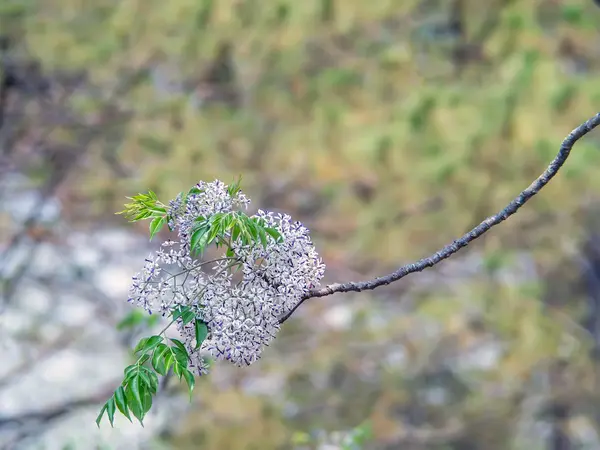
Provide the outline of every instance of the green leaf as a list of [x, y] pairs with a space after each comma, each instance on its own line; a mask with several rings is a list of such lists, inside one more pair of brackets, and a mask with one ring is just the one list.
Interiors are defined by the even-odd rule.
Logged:
[[232, 228], [232, 232], [231, 237], [232, 242], [235, 242], [239, 237], [241, 233], [241, 225], [239, 222], [235, 222]]
[[104, 414], [107, 409], [107, 404], [105, 404], [102, 408], [100, 412], [95, 421], [99, 429], [100, 426], [100, 423], [102, 418]]
[[150, 235], [150, 240], [160, 231], [165, 224], [167, 219], [166, 220], [166, 216], [161, 216], [163, 217], [157, 217], [152, 220], [149, 227]]
[[194, 348], [198, 349], [202, 343], [206, 338], [208, 334], [208, 329], [207, 325], [204, 321], [197, 319], [196, 318], [195, 325], [195, 329], [196, 347]]
[[138, 353], [141, 349], [145, 347], [146, 344], [149, 339], [149, 337], [144, 337], [143, 339], [142, 337], [134, 349], [134, 353]]
[[116, 390], [114, 394], [116, 405], [120, 412], [131, 422], [132, 420], [129, 413], [129, 409], [127, 404], [127, 400], [125, 394], [125, 392], [122, 386], [119, 386]]
[[227, 214], [225, 224], [224, 222], [225, 231], [227, 231], [231, 230], [235, 223], [235, 218], [234, 213], [228, 215]]
[[239, 237], [242, 243], [242, 244], [246, 245], [250, 243], [252, 239], [249, 231], [246, 225], [245, 218], [246, 217], [242, 217], [240, 221], [238, 222], [239, 232]]
[[[183, 343], [176, 339], [172, 338], [171, 340], [175, 345], [172, 347], [170, 347], [170, 356], [172, 357], [168, 360], [169, 366], [173, 363], [174, 372], [180, 376], [180, 370], [187, 367], [189, 356], [185, 347]], [[164, 358], [167, 360], [167, 357]]]
[[219, 227], [221, 232], [224, 233], [226, 232], [228, 228], [228, 224], [231, 222], [233, 213], [229, 212], [229, 213], [224, 214], [220, 217], [219, 222]]
[[256, 228], [255, 228], [253, 223], [249, 218], [245, 218], [244, 226], [245, 240], [247, 244], [253, 244], [258, 241], [258, 236]]
[[[158, 379], [151, 378], [151, 374], [157, 376], [146, 367], [141, 366], [138, 375], [141, 383], [146, 387], [147, 387], [150, 392], [155, 393], [157, 392], [158, 384]], [[156, 383], [153, 382], [156, 380]]]
[[206, 242], [206, 246], [213, 242], [217, 236], [224, 233], [225, 231], [222, 221], [225, 215], [218, 213], [211, 218], [211, 222], [209, 231], [207, 235]]
[[187, 324], [191, 322], [196, 318], [195, 313], [190, 309], [188, 309], [183, 312], [182, 317], [183, 324]]
[[136, 364], [139, 366], [140, 366], [150, 359], [150, 353], [145, 353], [137, 362]]
[[179, 380], [181, 380], [182, 376], [182, 371], [185, 370], [185, 367], [176, 362], [173, 367], [173, 371], [176, 376], [178, 376]]
[[128, 403], [129, 408], [133, 414], [139, 421], [143, 427], [143, 419], [144, 415], [143, 406], [136, 398], [133, 388], [129, 383], [125, 389], [125, 393]]
[[160, 343], [154, 350], [154, 351], [151, 363], [156, 372], [164, 376], [167, 374], [167, 370], [165, 362], [165, 355], [169, 352], [169, 348], [165, 343]]
[[188, 386], [190, 397], [190, 402], [192, 399], [192, 394], [195, 384], [195, 379], [193, 375], [189, 370], [185, 369], [182, 373]]
[[[139, 376], [135, 376], [129, 381], [125, 390], [129, 400], [133, 400], [130, 404], [132, 411], [138, 420], [142, 421], [144, 414], [138, 415], [140, 411], [143, 411], [142, 397], [145, 391], [144, 387]], [[137, 410], [138, 414], [135, 414]]]
[[170, 340], [174, 343], [177, 348], [178, 348], [183, 352], [187, 354], [187, 350], [184, 344], [179, 340], [175, 338], [171, 338]]
[[169, 347], [169, 352], [165, 355], [164, 359], [165, 369], [165, 370], [168, 374], [168, 372], [173, 365], [175, 361], [174, 355], [173, 354], [170, 350], [170, 348]]
[[132, 222], [143, 220], [148, 218], [151, 217], [151, 212], [146, 210], [142, 210], [144, 211], [141, 211], [132, 219], [129, 220]]
[[208, 233], [211, 228], [207, 225], [202, 225], [192, 233], [190, 241], [190, 248], [192, 252], [198, 253], [202, 253], [206, 246], [208, 241]]
[[136, 364], [132, 364], [134, 365], [127, 366], [124, 370], [124, 375], [125, 381], [126, 381], [133, 376], [135, 376], [135, 375], [139, 369], [139, 366]]
[[[132, 197], [127, 197], [128, 200], [131, 200], [131, 203], [125, 204], [125, 209], [117, 214], [124, 214], [129, 221], [133, 222], [153, 217], [153, 218], [164, 217], [167, 211], [163, 204], [159, 202], [155, 192], [150, 192], [147, 194], [138, 194]], [[156, 230], [154, 228], [160, 226], [155, 222], [151, 229], [151, 233]]]
[[193, 194], [199, 194], [205, 191], [199, 189], [196, 185], [189, 190], [188, 195]]
[[159, 382], [158, 377], [155, 373], [149, 370], [147, 372], [150, 377], [152, 384], [154, 393], [156, 393], [158, 389]]
[[180, 368], [187, 368], [188, 361], [188, 357], [187, 352], [184, 352], [180, 349], [176, 347], [172, 347], [172, 353], [175, 359], [174, 370], [177, 373], [178, 366]]
[[156, 393], [158, 389], [159, 380], [157, 375], [150, 368], [145, 366], [141, 366], [141, 372], [140, 372], [143, 376], [144, 381], [152, 393]]
[[186, 308], [188, 308], [189, 307], [185, 306], [178, 305], [178, 306], [172, 309], [172, 313], [173, 320], [176, 320], [180, 318]]
[[142, 400], [142, 409], [144, 413], [144, 415], [151, 409], [152, 405], [152, 396], [150, 392], [146, 391], [145, 390]]
[[241, 174], [236, 181], [229, 185], [227, 190], [229, 195], [233, 196], [239, 192], [242, 178]]
[[265, 230], [270, 236], [274, 238], [276, 242], [280, 242], [278, 241], [282, 240], [282, 236], [279, 231], [275, 228], [269, 227], [265, 227]]
[[114, 427], [114, 414], [116, 409], [114, 396], [108, 400], [106, 404], [107, 406], [107, 413], [111, 427], [115, 428]]
[[256, 242], [260, 239], [259, 238], [258, 228], [256, 224], [253, 219], [248, 219], [246, 223], [248, 229], [251, 235], [253, 241]]
[[158, 335], [154, 335], [147, 338], [142, 338], [134, 349], [134, 353], [140, 353], [138, 352], [146, 353], [153, 349], [163, 340], [163, 337]]
[[179, 306], [175, 308], [172, 314], [174, 320], [181, 318], [183, 322], [183, 324], [187, 324], [193, 321], [196, 317], [194, 313], [189, 306]]
[[148, 209], [152, 214], [152, 216], [156, 218], [160, 217], [161, 218], [165, 216], [167, 211], [164, 207], [150, 206], [149, 205]]
[[266, 249], [268, 245], [268, 243], [265, 230], [264, 227], [260, 226], [258, 228], [257, 226], [258, 232], [258, 236], [259, 234], [260, 241], [264, 249], [265, 248]]
[[234, 249], [228, 248], [226, 252], [226, 257], [231, 258], [233, 258], [235, 255], [234, 251], [232, 250]]

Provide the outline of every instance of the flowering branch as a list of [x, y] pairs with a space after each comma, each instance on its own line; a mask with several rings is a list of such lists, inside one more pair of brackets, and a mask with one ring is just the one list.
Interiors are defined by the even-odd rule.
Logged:
[[[217, 180], [211, 183], [200, 182], [187, 193], [181, 193], [167, 205], [160, 202], [152, 191], [132, 197], [122, 213], [131, 221], [150, 219], [150, 238], [154, 237], [166, 224], [171, 232], [177, 232], [177, 241], [166, 240], [155, 254], [146, 258], [142, 271], [134, 276], [128, 301], [152, 314], [156, 312], [171, 320], [159, 334], [141, 339], [135, 349], [136, 361], [125, 369], [123, 381], [103, 407], [96, 421], [98, 426], [105, 412], [112, 426], [117, 409], [131, 421], [131, 414], [141, 422], [152, 405], [152, 396], [156, 395], [159, 385], [158, 374], [166, 378], [171, 372], [187, 384], [191, 396], [196, 376], [207, 375], [209, 367], [204, 358], [206, 353], [239, 366], [252, 364], [259, 359], [264, 349], [276, 336], [281, 326], [307, 299], [326, 296], [340, 292], [359, 292], [395, 282], [409, 274], [434, 266], [455, 253], [513, 214], [549, 182], [563, 165], [577, 141], [600, 124], [600, 113], [572, 131], [562, 144], [559, 153], [544, 172], [501, 211], [431, 256], [401, 267], [389, 275], [362, 282], [339, 283], [317, 288], [324, 274], [325, 267], [314, 248], [307, 229], [299, 222], [292, 222], [291, 216], [262, 211], [250, 217], [242, 211], [251, 201], [241, 192], [239, 180], [228, 186]], [[212, 244], [225, 250], [221, 257], [207, 261], [201, 261], [205, 249]], [[166, 331], [174, 323], [183, 339], [166, 338]]]
[[309, 298], [324, 297], [335, 293], [358, 292], [375, 289], [381, 286], [390, 284], [401, 279], [410, 274], [422, 271], [435, 265], [454, 254], [484, 234], [494, 226], [499, 224], [514, 214], [529, 200], [534, 196], [556, 175], [567, 159], [575, 143], [584, 136], [600, 125], [600, 112], [573, 130], [563, 141], [557, 155], [546, 169], [529, 187], [524, 190], [500, 212], [486, 219], [464, 235], [430, 256], [402, 266], [395, 271], [385, 276], [375, 278], [371, 280], [359, 282], [336, 283], [317, 289], [313, 289], [302, 297], [292, 310], [281, 317], [279, 324], [284, 323]]
[[[159, 375], [165, 377], [172, 373], [187, 384], [190, 396], [195, 385], [195, 375], [200, 376], [208, 373], [207, 354], [240, 366], [254, 363], [280, 330], [279, 318], [290, 311], [310, 289], [318, 284], [324, 273], [324, 266], [310, 239], [308, 230], [298, 222], [292, 222], [290, 216], [261, 211], [251, 217], [241, 211], [249, 205], [249, 199], [241, 192], [239, 180], [228, 186], [217, 180], [211, 183], [200, 182], [186, 193], [181, 193], [167, 205], [160, 202], [154, 192], [132, 196], [122, 212], [129, 221], [150, 220], [149, 230], [151, 240], [166, 224], [170, 231], [177, 233], [177, 241], [166, 240], [155, 254], [146, 258], [143, 269], [132, 278], [129, 301], [150, 314], [157, 312], [170, 320], [160, 333], [141, 339], [135, 349], [136, 361], [124, 370], [124, 379], [100, 411], [96, 421], [98, 426], [105, 413], [112, 426], [117, 411], [132, 421], [131, 414], [142, 423], [159, 388]], [[203, 261], [204, 250], [212, 244], [225, 251], [221, 257]], [[167, 338], [166, 332], [175, 323], [182, 340]], [[140, 322], [139, 316], [131, 316], [126, 323]]]

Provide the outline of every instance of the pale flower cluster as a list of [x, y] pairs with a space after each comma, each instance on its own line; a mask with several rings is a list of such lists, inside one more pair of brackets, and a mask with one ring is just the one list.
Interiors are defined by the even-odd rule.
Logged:
[[[260, 244], [242, 245], [240, 240], [231, 244], [235, 256], [205, 261], [190, 256], [190, 237], [194, 221], [198, 216], [208, 217], [216, 213], [233, 211], [237, 208], [247, 208], [249, 200], [241, 191], [232, 196], [228, 192], [227, 185], [217, 180], [211, 183], [201, 182], [196, 186], [200, 192], [188, 196], [186, 201], [181, 195], [170, 203], [171, 228], [178, 231], [178, 241], [166, 241], [156, 253], [148, 257], [142, 271], [133, 278], [129, 301], [144, 308], [150, 313], [157, 312], [167, 316], [177, 305], [189, 306], [208, 326], [209, 334], [199, 350], [194, 350], [195, 342], [194, 322], [184, 325], [180, 319], [176, 323], [191, 358], [190, 367], [199, 374], [206, 373], [206, 366], [201, 356], [201, 352], [208, 352], [217, 359], [226, 359], [237, 365], [250, 365], [259, 358], [263, 350], [275, 337], [279, 329], [279, 318], [291, 310], [305, 293], [320, 283], [325, 268], [311, 241], [308, 229], [298, 222], [293, 222], [290, 216], [259, 211], [256, 216], [263, 218], [268, 226], [278, 230], [283, 239], [277, 242], [269, 235], [267, 248]], [[235, 263], [242, 269], [235, 275], [230, 267]]]

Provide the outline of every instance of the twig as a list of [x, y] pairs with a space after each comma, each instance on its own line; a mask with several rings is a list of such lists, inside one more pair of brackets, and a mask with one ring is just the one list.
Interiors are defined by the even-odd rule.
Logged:
[[411, 273], [420, 272], [435, 265], [454, 254], [467, 245], [481, 236], [494, 226], [499, 224], [514, 214], [529, 200], [534, 196], [556, 175], [567, 159], [575, 143], [584, 136], [600, 125], [600, 112], [573, 130], [564, 140], [557, 155], [547, 168], [528, 188], [524, 190], [500, 212], [486, 219], [473, 229], [432, 255], [416, 262], [405, 265], [390, 274], [367, 281], [357, 282], [335, 283], [319, 289], [313, 289], [303, 296], [293, 309], [281, 318], [279, 324], [284, 323], [308, 298], [323, 297], [336, 293], [351, 292], [359, 292], [367, 290], [372, 290], [384, 285], [388, 285], [403, 278]]

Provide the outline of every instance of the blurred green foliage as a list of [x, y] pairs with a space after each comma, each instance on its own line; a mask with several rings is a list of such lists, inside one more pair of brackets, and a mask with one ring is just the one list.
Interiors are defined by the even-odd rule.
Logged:
[[[597, 112], [600, 99], [598, 34], [600, 10], [591, 0], [464, 0], [460, 1], [252, 0], [93, 0], [1, 0], [1, 29], [21, 37], [29, 53], [42, 61], [47, 70], [86, 71], [90, 85], [111, 89], [129, 71], [146, 66], [145, 81], [115, 101], [129, 115], [97, 147], [109, 146], [134, 176], [117, 177], [94, 151], [69, 185], [81, 195], [94, 221], [106, 220], [131, 192], [151, 189], [165, 199], [199, 180], [229, 179], [241, 173], [255, 207], [284, 209], [308, 224], [336, 282], [351, 269], [366, 275], [383, 273], [399, 264], [429, 254], [501, 208], [543, 171], [571, 129]], [[466, 251], [483, 253], [483, 275], [450, 286], [436, 284], [416, 294], [362, 294], [343, 303], [353, 307], [350, 329], [336, 328], [311, 320], [314, 329], [290, 321], [268, 359], [243, 371], [217, 367], [209, 379], [199, 384], [198, 407], [170, 439], [179, 448], [289, 448], [296, 432], [348, 430], [369, 418], [377, 445], [401, 448], [547, 448], [541, 440], [530, 443], [518, 433], [517, 415], [531, 425], [541, 415], [526, 408], [546, 392], [538, 379], [558, 366], [564, 379], [558, 395], [575, 410], [569, 426], [600, 428], [589, 408], [598, 398], [595, 361], [589, 358], [589, 338], [576, 323], [582, 313], [581, 294], [575, 287], [553, 293], [557, 285], [572, 286], [575, 279], [563, 250], [583, 239], [590, 200], [600, 192], [600, 141], [592, 136], [579, 143], [559, 176], [518, 214]], [[190, 99], [213, 55], [226, 42], [231, 46], [241, 104], [220, 103], [199, 110]], [[467, 353], [489, 342], [500, 342], [500, 358], [493, 365], [457, 370], [447, 368]], [[531, 255], [541, 278], [520, 284], [500, 281], [499, 276], [521, 253]], [[68, 101], [84, 117], [98, 113], [99, 103], [85, 90], [73, 92]], [[256, 394], [243, 388], [251, 377], [270, 379], [280, 392]], [[307, 309], [325, 314], [334, 303], [315, 299]], [[403, 424], [430, 429], [414, 436]], [[443, 390], [442, 400], [429, 398], [434, 389]], [[169, 76], [188, 89], [169, 86]], [[449, 433], [438, 440], [433, 430]]]

